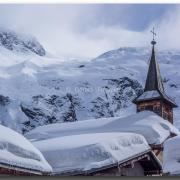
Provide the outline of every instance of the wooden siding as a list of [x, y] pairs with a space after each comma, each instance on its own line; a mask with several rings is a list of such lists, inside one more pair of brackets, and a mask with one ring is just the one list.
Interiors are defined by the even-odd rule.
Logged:
[[35, 176], [46, 175], [50, 175], [50, 173], [46, 173], [39, 171], [31, 169], [28, 169], [20, 167], [10, 165], [2, 163], [0, 163], [0, 175], [9, 176]]
[[14, 176], [29, 176], [38, 175], [42, 175], [40, 174], [35, 174], [32, 172], [33, 173], [18, 170], [5, 168], [4, 167], [0, 167], [0, 173], [1, 175]]
[[140, 112], [146, 110], [152, 111], [166, 120], [167, 120], [171, 123], [173, 124], [173, 109], [171, 105], [167, 103], [162, 101], [163, 100], [150, 100], [152, 101], [147, 101], [139, 102], [137, 105], [137, 112]]

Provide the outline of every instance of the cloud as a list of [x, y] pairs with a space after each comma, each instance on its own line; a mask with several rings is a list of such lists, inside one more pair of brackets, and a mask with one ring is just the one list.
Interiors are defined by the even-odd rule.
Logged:
[[[124, 5], [120, 4], [112, 5], [84, 4], [58, 5], [4, 5], [0, 4], [0, 25], [22, 32], [30, 33], [36, 36], [46, 49], [57, 56], [84, 57], [84, 58], [88, 57], [93, 58], [106, 51], [124, 46], [148, 46], [151, 39], [151, 36], [149, 32], [151, 27], [155, 24], [156, 26], [158, 36], [157, 37], [159, 45], [165, 48], [179, 46], [179, 42], [176, 36], [178, 34], [180, 26], [180, 21], [178, 21], [180, 17], [179, 8], [173, 5]], [[163, 42], [167, 39], [166, 43]]]
[[173, 10], [175, 11], [169, 11], [159, 22], [155, 22], [157, 29], [157, 37], [159, 44], [160, 47], [164, 49], [170, 49], [168, 48], [175, 49], [179, 49], [180, 51], [180, 43], [179, 39], [180, 29], [180, 6], [178, 6]]

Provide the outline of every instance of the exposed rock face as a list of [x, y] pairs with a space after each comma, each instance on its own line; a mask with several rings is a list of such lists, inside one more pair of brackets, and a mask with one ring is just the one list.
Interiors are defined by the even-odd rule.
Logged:
[[22, 112], [20, 106], [17, 102], [12, 100], [8, 97], [6, 97], [2, 95], [0, 95], [0, 124], [4, 125], [5, 126], [9, 127], [21, 133], [22, 133], [22, 130], [26, 128], [24, 127], [23, 123], [27, 121], [28, 121], [28, 117]]
[[43, 47], [36, 39], [36, 38], [28, 36], [18, 34], [15, 32], [7, 30], [0, 29], [0, 45], [4, 47], [9, 50], [14, 51], [27, 53], [25, 52], [32, 52], [40, 56], [45, 56], [46, 53], [44, 48]]
[[115, 79], [106, 79], [108, 85], [104, 86], [104, 94], [101, 94], [103, 95], [96, 98], [96, 99], [92, 101], [93, 107], [91, 110], [91, 112], [95, 112], [96, 113], [95, 117], [97, 118], [104, 117], [111, 117], [116, 116], [121, 109], [124, 108], [128, 107], [131, 103], [132, 100], [138, 95], [142, 93], [143, 89], [143, 88], [140, 83], [136, 80], [131, 79], [127, 77], [121, 77], [123, 78]]
[[59, 122], [70, 122], [77, 121], [77, 114], [76, 116], [77, 111], [81, 108], [80, 99], [78, 96], [67, 93], [66, 95], [59, 97], [61, 96], [54, 95], [46, 97], [41, 96], [43, 95], [36, 96], [32, 98], [32, 104], [30, 105], [21, 105], [22, 110], [26, 115], [29, 119], [29, 121], [27, 121], [23, 124], [27, 127], [23, 131], [27, 131], [37, 126]]
[[[131, 79], [127, 77], [116, 79], [104, 79], [106, 85], [102, 87], [103, 93], [99, 94], [94, 97], [91, 93], [91, 98], [87, 99], [85, 95], [81, 93], [79, 94], [71, 93], [67, 93], [62, 96], [54, 95], [43, 97], [45, 96], [40, 95], [32, 97], [32, 103], [27, 105], [24, 104], [20, 106], [22, 110], [30, 120], [23, 123], [26, 127], [23, 131], [28, 131], [33, 128], [41, 125], [59, 122], [71, 122], [85, 119], [85, 117], [93, 118], [108, 117], [114, 117], [120, 112], [122, 108], [128, 107], [131, 103], [132, 99], [141, 93], [143, 89], [139, 82], [136, 80]], [[88, 84], [88, 88], [90, 88], [92, 84]], [[83, 86], [85, 84], [82, 82]]]

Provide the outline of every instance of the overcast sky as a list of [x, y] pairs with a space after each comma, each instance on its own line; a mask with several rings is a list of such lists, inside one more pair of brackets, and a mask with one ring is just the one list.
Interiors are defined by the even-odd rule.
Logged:
[[157, 33], [158, 48], [176, 48], [180, 49], [180, 39], [178, 35], [180, 34], [180, 5], [136, 5], [115, 4], [111, 5], [109, 4], [103, 5], [104, 4], [65, 5], [4, 5], [0, 4], [0, 26], [9, 28], [21, 32], [25, 32], [29, 34], [33, 34], [48, 51], [58, 56], [87, 57], [95, 57], [106, 51], [124, 46], [148, 46], [152, 37], [150, 33], [150, 29], [155, 26]]

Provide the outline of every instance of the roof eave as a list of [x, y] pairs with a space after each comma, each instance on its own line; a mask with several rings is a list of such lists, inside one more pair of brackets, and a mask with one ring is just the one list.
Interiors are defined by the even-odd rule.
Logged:
[[177, 108], [178, 106], [175, 102], [175, 101], [165, 94], [160, 91], [158, 92], [160, 93], [162, 98], [164, 98], [162, 99], [166, 101], [170, 104], [172, 104], [170, 105], [174, 108]]
[[141, 102], [155, 100], [160, 100], [161, 99], [160, 95], [159, 97], [156, 97], [144, 99], [137, 100], [139, 99], [137, 98], [131, 102], [135, 103], [133, 104], [137, 104]]
[[177, 108], [178, 106], [174, 101], [167, 98], [161, 93], [160, 92], [161, 96], [151, 98], [143, 99], [138, 100], [138, 98], [141, 96], [139, 96], [132, 101], [134, 104], [138, 104], [138, 103], [147, 101], [156, 100], [161, 100], [161, 99], [166, 101], [170, 104], [172, 104], [170, 105], [174, 108]]

